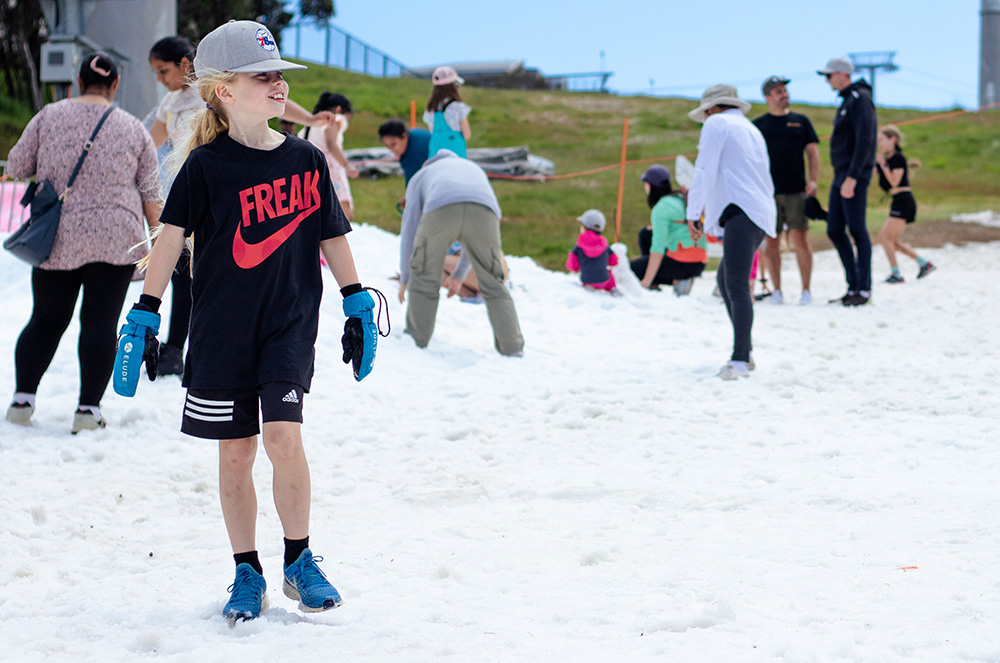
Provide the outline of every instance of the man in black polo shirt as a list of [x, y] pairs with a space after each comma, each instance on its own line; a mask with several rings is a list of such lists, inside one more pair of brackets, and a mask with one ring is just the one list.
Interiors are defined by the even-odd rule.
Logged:
[[[780, 234], [786, 227], [796, 255], [802, 283], [802, 292], [799, 303], [804, 305], [811, 302], [810, 284], [812, 265], [812, 252], [808, 237], [808, 220], [805, 214], [805, 204], [807, 197], [816, 195], [819, 170], [819, 140], [807, 116], [790, 111], [789, 96], [786, 87], [789, 80], [779, 76], [770, 76], [761, 86], [768, 108], [768, 113], [755, 119], [754, 123], [765, 137], [770, 160], [770, 170], [774, 186], [777, 211], [777, 237], [766, 237], [764, 256], [766, 268], [775, 287], [768, 301], [775, 304], [782, 304]], [[808, 156], [808, 181], [806, 175], [804, 153]]]

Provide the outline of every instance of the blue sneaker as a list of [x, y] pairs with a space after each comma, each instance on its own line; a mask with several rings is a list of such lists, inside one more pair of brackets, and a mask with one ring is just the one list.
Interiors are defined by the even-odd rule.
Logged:
[[257, 618], [267, 606], [266, 583], [262, 575], [256, 572], [250, 564], [242, 563], [237, 566], [235, 581], [227, 590], [232, 594], [223, 611], [223, 616], [234, 623], [241, 620], [249, 620]]
[[308, 612], [318, 612], [335, 608], [342, 604], [341, 597], [336, 589], [331, 585], [317, 565], [323, 558], [313, 556], [308, 548], [303, 551], [295, 562], [284, 569], [284, 577], [283, 590], [286, 596], [294, 600], [300, 600], [299, 609]]

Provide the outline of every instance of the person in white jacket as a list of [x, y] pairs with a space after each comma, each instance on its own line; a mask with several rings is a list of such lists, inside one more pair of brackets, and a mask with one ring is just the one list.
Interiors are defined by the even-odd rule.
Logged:
[[[776, 209], [767, 147], [761, 132], [745, 116], [751, 105], [738, 98], [735, 87], [716, 84], [703, 93], [700, 105], [688, 114], [692, 120], [703, 123], [694, 174], [688, 196], [687, 219], [692, 238], [698, 239], [704, 233], [723, 237], [723, 257], [718, 269], [717, 282], [733, 327], [734, 344], [731, 359], [720, 369], [718, 376], [725, 380], [747, 377], [755, 365], [750, 355], [752, 348], [753, 301], [749, 280], [754, 254], [765, 236], [775, 237]], [[704, 229], [700, 219], [704, 214]]]
[[444, 282], [450, 297], [458, 292], [470, 268], [474, 270], [494, 334], [495, 347], [502, 355], [517, 356], [522, 355], [523, 339], [513, 301], [505, 285], [499, 223], [501, 212], [498, 201], [486, 174], [479, 166], [447, 150], [441, 150], [424, 164], [408, 183], [400, 236], [400, 303], [410, 292], [405, 331], [413, 337], [419, 347], [426, 347], [433, 333], [441, 285], [441, 276], [448, 248], [457, 240], [463, 248], [459, 262]]

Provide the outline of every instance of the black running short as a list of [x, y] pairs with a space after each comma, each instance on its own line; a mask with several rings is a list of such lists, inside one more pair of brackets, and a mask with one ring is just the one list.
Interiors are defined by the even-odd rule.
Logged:
[[228, 390], [213, 390], [189, 389], [186, 396], [181, 431], [191, 436], [208, 439], [236, 439], [255, 436], [260, 432], [259, 420], [266, 422], [303, 422], [302, 409], [305, 391], [300, 385], [284, 382], [273, 382], [256, 387]]
[[891, 217], [904, 219], [908, 223], [914, 223], [917, 209], [916, 203], [912, 193], [907, 191], [896, 194], [892, 199], [889, 215]]

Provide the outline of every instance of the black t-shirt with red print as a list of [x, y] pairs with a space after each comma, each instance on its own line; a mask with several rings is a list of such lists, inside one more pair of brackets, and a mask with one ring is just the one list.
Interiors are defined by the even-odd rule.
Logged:
[[173, 183], [160, 219], [164, 223], [185, 228], [185, 235], [194, 235], [194, 256], [192, 286], [193, 303], [189, 347], [182, 384], [189, 388], [226, 389], [260, 385], [270, 382], [292, 382], [308, 389], [312, 378], [322, 287], [319, 245], [322, 240], [344, 235], [351, 229], [333, 189], [325, 156], [309, 143], [288, 135], [279, 147], [266, 151], [246, 147], [224, 134], [212, 142], [193, 150]]

